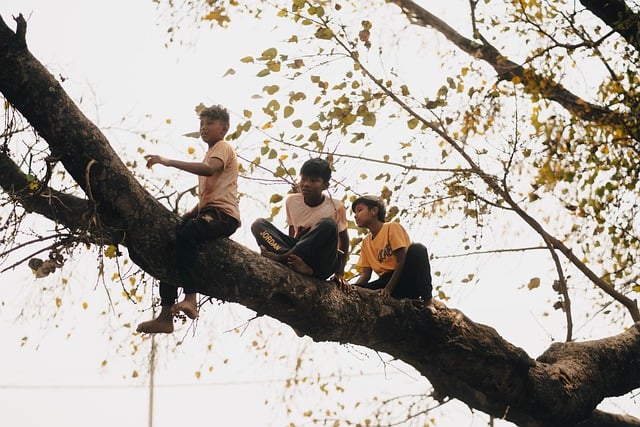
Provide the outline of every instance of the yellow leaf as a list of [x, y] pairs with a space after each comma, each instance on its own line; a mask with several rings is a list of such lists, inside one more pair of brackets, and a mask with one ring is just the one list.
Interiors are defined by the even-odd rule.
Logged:
[[61, 298], [57, 297], [56, 296], [55, 303], [57, 308], [59, 308], [61, 306], [62, 302]]
[[104, 359], [101, 363], [101, 366], [104, 367], [106, 366], [108, 362], [105, 360]]
[[415, 129], [419, 122], [418, 119], [414, 118], [411, 118], [407, 123], [409, 129]]
[[272, 122], [268, 122], [266, 123], [260, 128], [264, 130], [269, 129], [273, 127], [273, 123]]
[[375, 126], [376, 121], [376, 117], [374, 113], [370, 112], [367, 112], [363, 117], [363, 125], [366, 126]]
[[134, 370], [132, 373], [132, 378], [137, 378], [139, 374], [138, 374], [137, 370]]
[[270, 71], [275, 72], [279, 72], [281, 68], [281, 63], [278, 61], [270, 61], [267, 65], [267, 67]]
[[263, 88], [263, 90], [269, 94], [269, 95], [273, 95], [275, 93], [279, 90], [279, 86], [277, 85], [271, 85]]
[[194, 147], [188, 147], [187, 151], [190, 155], [194, 154], [195, 150]]
[[88, 304], [87, 302], [83, 302], [82, 304], [82, 308], [86, 310], [88, 308]]
[[539, 287], [540, 285], [540, 278], [536, 277], [532, 278], [531, 277], [530, 281], [527, 286], [529, 290], [531, 290]]
[[200, 371], [196, 371], [195, 374], [196, 378], [199, 379], [200, 379], [201, 375], [201, 372]]
[[294, 112], [294, 108], [290, 106], [285, 106], [284, 111], [284, 117], [286, 118], [290, 117], [293, 113]]
[[320, 28], [315, 32], [315, 37], [321, 39], [328, 40], [332, 38], [334, 34], [332, 30], [328, 28]]
[[277, 55], [277, 49], [275, 48], [270, 48], [262, 52], [261, 59], [268, 60], [274, 59]]
[[247, 63], [252, 63], [254, 62], [254, 58], [251, 56], [246, 56], [240, 60], [240, 62]]
[[230, 68], [224, 73], [223, 77], [227, 76], [228, 75], [232, 75], [236, 73], [234, 69]]
[[104, 254], [107, 258], [113, 258], [116, 256], [117, 252], [117, 247], [114, 245], [110, 245], [105, 249]]

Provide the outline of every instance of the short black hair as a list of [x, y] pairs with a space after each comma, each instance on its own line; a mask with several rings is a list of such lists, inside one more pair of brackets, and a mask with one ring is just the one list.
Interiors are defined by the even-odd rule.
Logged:
[[199, 113], [199, 118], [206, 118], [214, 120], [219, 120], [228, 125], [229, 125], [230, 121], [229, 113], [228, 113], [227, 109], [220, 105], [213, 105], [202, 109]]
[[304, 176], [315, 177], [321, 177], [326, 184], [330, 181], [332, 171], [330, 165], [326, 160], [319, 158], [313, 158], [304, 162], [300, 170], [300, 174]]
[[377, 215], [377, 219], [382, 222], [385, 222], [386, 216], [386, 208], [383, 198], [373, 195], [364, 195], [355, 199], [352, 204], [352, 211], [355, 212], [356, 206], [359, 204], [364, 204], [370, 209], [377, 207], [378, 209]]

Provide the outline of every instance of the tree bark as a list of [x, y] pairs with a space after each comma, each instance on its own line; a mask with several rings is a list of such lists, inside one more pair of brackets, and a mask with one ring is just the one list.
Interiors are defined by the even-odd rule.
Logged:
[[580, 0], [580, 3], [600, 19], [608, 26], [613, 29], [638, 51], [640, 51], [640, 16], [632, 11], [627, 5], [624, 0]]
[[[429, 312], [421, 301], [382, 299], [374, 292], [361, 288], [347, 295], [332, 284], [302, 276], [228, 239], [221, 239], [204, 245], [194, 265], [200, 272], [199, 292], [221, 300], [239, 303], [257, 312], [277, 319], [318, 341], [348, 342], [387, 353], [413, 366], [431, 382], [439, 396], [457, 398], [474, 408], [523, 426], [536, 426], [607, 425], [640, 425], [636, 418], [607, 414], [594, 410], [604, 397], [626, 394], [640, 385], [640, 324], [635, 324], [622, 334], [591, 342], [555, 344], [536, 360], [505, 340], [491, 327], [475, 323], [460, 312], [438, 303], [436, 313]], [[101, 230], [115, 242], [127, 247], [132, 260], [152, 276], [174, 282], [178, 274], [173, 255], [177, 218], [148, 194], [125, 167], [104, 136], [81, 112], [50, 73], [28, 50], [25, 41], [26, 23], [21, 16], [16, 19], [18, 29], [14, 33], [0, 17], [0, 90], [8, 101], [20, 111], [47, 142], [51, 151], [84, 191], [86, 199], [60, 194], [74, 201], [74, 214], [59, 210], [52, 211], [48, 204], [36, 203], [29, 196], [20, 199], [26, 208], [72, 228], [88, 213], [95, 212]], [[6, 156], [0, 158], [2, 187], [5, 192], [20, 185], [20, 174], [15, 164]]]

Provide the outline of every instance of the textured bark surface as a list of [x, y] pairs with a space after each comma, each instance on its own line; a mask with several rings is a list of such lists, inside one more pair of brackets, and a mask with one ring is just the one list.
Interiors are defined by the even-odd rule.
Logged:
[[[432, 383], [438, 395], [456, 398], [479, 410], [522, 426], [640, 426], [640, 421], [631, 417], [603, 413], [594, 409], [606, 396], [617, 396], [635, 389], [640, 385], [640, 323], [619, 335], [591, 342], [554, 344], [535, 361], [521, 349], [504, 340], [493, 328], [473, 322], [462, 313], [439, 304], [434, 315], [418, 301], [381, 300], [372, 292], [362, 289], [347, 295], [331, 284], [301, 276], [228, 239], [221, 239], [203, 248], [195, 268], [201, 269], [200, 292], [225, 301], [235, 302], [281, 321], [319, 341], [349, 342], [388, 353], [412, 365]], [[48, 143], [51, 151], [86, 193], [86, 199], [61, 194], [49, 189], [33, 194], [26, 190], [26, 178], [6, 152], [0, 158], [0, 184], [5, 192], [12, 192], [27, 210], [38, 213], [70, 228], [91, 229], [91, 234], [126, 246], [132, 259], [147, 272], [160, 279], [175, 280], [177, 273], [173, 254], [174, 232], [177, 218], [149, 195], [131, 175], [103, 135], [80, 111], [45, 67], [28, 51], [25, 41], [26, 23], [18, 17], [15, 32], [0, 17], [0, 92], [21, 112]], [[53, 195], [67, 202], [64, 207], [53, 208], [41, 199]]]

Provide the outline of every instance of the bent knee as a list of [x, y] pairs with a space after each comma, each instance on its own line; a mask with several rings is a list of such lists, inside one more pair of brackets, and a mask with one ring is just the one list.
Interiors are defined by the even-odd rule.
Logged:
[[337, 229], [338, 225], [336, 220], [334, 218], [328, 217], [324, 217], [326, 218], [322, 218], [317, 222], [316, 227], [329, 228], [335, 228], [337, 232]]
[[269, 222], [267, 219], [263, 218], [258, 218], [253, 222], [251, 226], [251, 230], [254, 235], [258, 234], [268, 226]]

